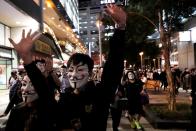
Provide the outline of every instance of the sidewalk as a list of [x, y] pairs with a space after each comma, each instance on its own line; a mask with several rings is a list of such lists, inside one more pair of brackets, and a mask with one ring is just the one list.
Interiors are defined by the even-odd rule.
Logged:
[[[145, 131], [186, 131], [182, 129], [154, 129], [146, 119], [142, 117], [140, 121], [140, 122], [144, 129], [142, 130]], [[135, 129], [131, 129], [129, 122], [127, 119], [128, 118], [123, 117], [122, 116], [121, 121], [119, 128], [119, 131], [136, 131]], [[112, 128], [112, 121], [110, 117], [108, 120], [108, 126], [107, 131], [113, 131]]]
[[[154, 91], [154, 89], [148, 89], [149, 96], [150, 98], [150, 102], [151, 104], [155, 104], [168, 103], [167, 100], [167, 91], [161, 91], [163, 90], [158, 91]], [[186, 129], [155, 129], [143, 116], [140, 121], [140, 122], [144, 129], [142, 130], [147, 131], [186, 131]], [[179, 103], [177, 102], [184, 103], [190, 103], [191, 105], [191, 101], [189, 99], [190, 94], [185, 92], [181, 90], [177, 96], [176, 97], [176, 102]], [[133, 129], [131, 129], [129, 122], [124, 116], [122, 116], [121, 121], [119, 128], [119, 131], [136, 131]], [[110, 117], [108, 120], [108, 126], [107, 131], [113, 131], [112, 128], [112, 121]]]
[[[168, 92], [167, 90], [163, 91], [163, 90], [158, 91], [154, 91], [154, 89], [147, 89], [148, 93], [149, 93], [150, 101], [151, 104], [155, 104], [168, 103], [168, 98], [167, 94], [168, 96]], [[179, 92], [177, 96], [176, 97], [176, 103], [187, 103], [191, 104], [191, 100], [189, 100], [190, 92], [190, 90], [188, 93], [185, 91], [181, 89], [179, 89]]]
[[9, 89], [0, 89], [0, 114], [2, 114], [6, 107], [9, 101]]

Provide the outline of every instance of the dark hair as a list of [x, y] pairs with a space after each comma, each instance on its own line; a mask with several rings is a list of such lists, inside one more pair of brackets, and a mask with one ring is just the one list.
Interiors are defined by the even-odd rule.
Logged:
[[130, 70], [128, 71], [127, 72], [125, 75], [125, 79], [128, 79], [128, 73], [131, 73], [133, 74], [135, 79], [136, 79], [136, 73], [135, 75], [134, 71]]
[[76, 53], [72, 55], [69, 59], [67, 63], [67, 67], [69, 68], [71, 64], [75, 65], [79, 65], [77, 64], [82, 63], [82, 65], [87, 64], [88, 66], [89, 72], [92, 72], [92, 70], [94, 66], [94, 62], [88, 55], [80, 53]]
[[12, 70], [11, 72], [11, 76], [17, 76], [17, 70]]

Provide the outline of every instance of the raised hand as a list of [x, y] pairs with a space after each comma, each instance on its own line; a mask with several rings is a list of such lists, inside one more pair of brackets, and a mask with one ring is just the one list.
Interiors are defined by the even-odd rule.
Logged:
[[107, 5], [107, 6], [106, 10], [105, 10], [108, 15], [110, 15], [110, 16], [113, 20], [115, 23], [115, 24], [119, 25], [119, 27], [123, 29], [124, 27], [125, 29], [126, 24], [127, 16], [126, 12], [120, 7], [119, 7], [114, 4], [111, 4]]
[[41, 33], [39, 32], [33, 32], [35, 33], [31, 34], [32, 29], [31, 31], [30, 29], [26, 36], [25, 38], [25, 30], [23, 30], [22, 33], [22, 37], [19, 43], [15, 43], [10, 37], [9, 39], [10, 43], [14, 46], [14, 48], [22, 59], [23, 59], [24, 63], [24, 64], [28, 64], [32, 62], [32, 49], [34, 41], [38, 39], [41, 35]]

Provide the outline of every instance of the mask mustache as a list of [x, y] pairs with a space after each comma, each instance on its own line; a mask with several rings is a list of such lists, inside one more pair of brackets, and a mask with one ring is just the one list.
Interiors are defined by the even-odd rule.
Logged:
[[73, 81], [81, 80], [83, 78], [74, 77], [70, 80]]
[[37, 94], [34, 92], [26, 92], [21, 95], [26, 96]]
[[27, 100], [27, 96], [24, 96], [24, 101], [26, 104]]

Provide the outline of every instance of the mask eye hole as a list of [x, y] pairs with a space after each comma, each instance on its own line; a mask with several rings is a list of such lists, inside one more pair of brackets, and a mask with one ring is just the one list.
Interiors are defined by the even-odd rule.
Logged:
[[28, 84], [24, 83], [23, 82], [22, 86], [26, 86]]

